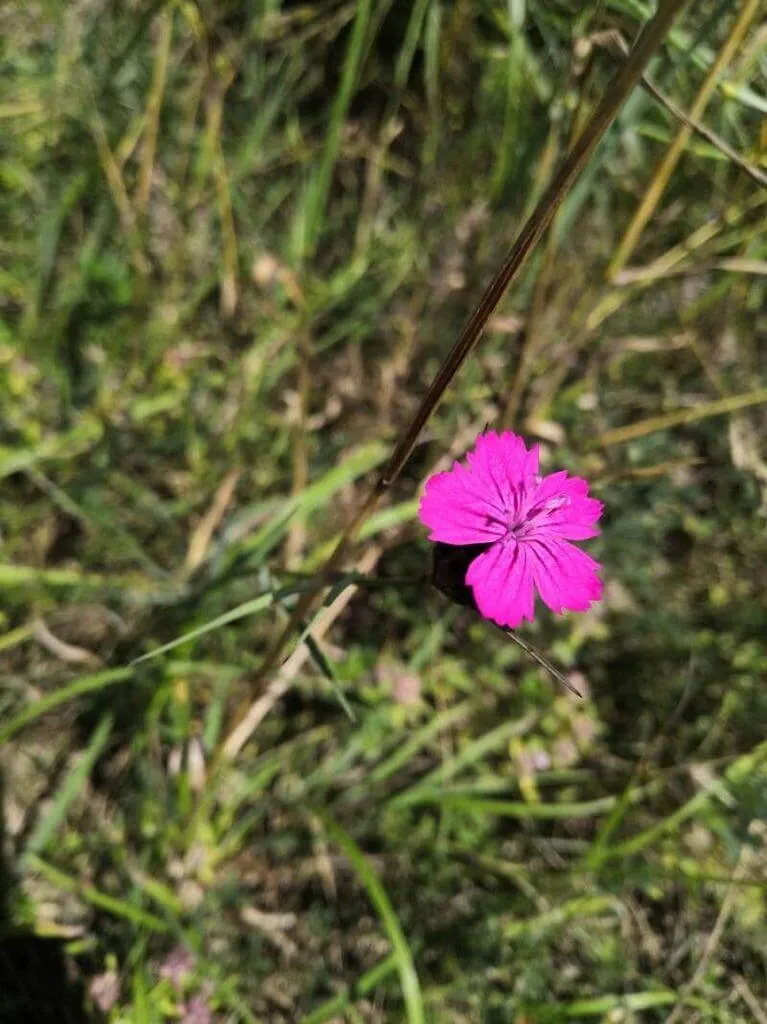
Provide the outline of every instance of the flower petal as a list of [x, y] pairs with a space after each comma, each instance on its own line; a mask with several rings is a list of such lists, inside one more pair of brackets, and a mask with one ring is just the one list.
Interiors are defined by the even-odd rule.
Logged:
[[471, 586], [480, 613], [500, 625], [515, 628], [525, 619], [532, 621], [534, 605], [533, 576], [531, 571], [527, 546], [516, 542], [512, 537], [503, 542], [497, 542], [472, 562], [467, 572], [466, 583]]
[[528, 487], [530, 487], [538, 470], [539, 449], [537, 445], [528, 451], [522, 438], [509, 431], [499, 434], [494, 431], [487, 431], [478, 437], [474, 447], [467, 455], [467, 463], [478, 484], [482, 486], [489, 498], [512, 514], [518, 510]]
[[584, 540], [599, 535], [600, 531], [595, 525], [603, 510], [603, 504], [598, 500], [588, 497], [588, 484], [583, 478], [569, 476], [564, 470], [544, 477], [534, 492], [529, 493], [526, 511], [528, 515], [535, 510], [551, 505], [551, 509], [543, 516], [537, 517], [536, 531], [542, 530], [567, 540]]
[[479, 436], [473, 449], [467, 454], [466, 461], [475, 483], [483, 490], [489, 500], [499, 507], [507, 511], [513, 502], [513, 479], [507, 471], [504, 449], [497, 434], [491, 431]]
[[503, 536], [507, 529], [507, 518], [503, 508], [493, 502], [483, 491], [482, 486], [466, 468], [457, 462], [450, 471], [433, 475], [427, 482], [419, 507], [419, 520], [431, 529], [429, 540], [458, 545], [463, 544], [490, 543]]
[[597, 574], [601, 566], [586, 553], [566, 541], [554, 536], [537, 535], [521, 545], [526, 549], [535, 586], [545, 604], [557, 614], [567, 611], [586, 611], [592, 603], [600, 599], [602, 592], [602, 583]]

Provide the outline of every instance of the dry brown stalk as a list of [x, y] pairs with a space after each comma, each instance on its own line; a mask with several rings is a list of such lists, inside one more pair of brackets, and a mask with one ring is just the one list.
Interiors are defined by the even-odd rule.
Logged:
[[298, 624], [310, 617], [320, 600], [324, 585], [342, 566], [346, 555], [359, 530], [404, 467], [423, 429], [458, 371], [476, 346], [490, 318], [504, 294], [550, 225], [554, 216], [628, 96], [639, 81], [647, 65], [687, 0], [666, 0], [643, 29], [625, 63], [617, 72], [586, 126], [518, 235], [501, 268], [489, 285], [432, 382], [385, 468], [350, 521], [318, 578], [318, 587], [306, 593], [297, 601], [289, 620], [270, 648], [254, 681], [254, 685], [261, 686], [277, 666]]

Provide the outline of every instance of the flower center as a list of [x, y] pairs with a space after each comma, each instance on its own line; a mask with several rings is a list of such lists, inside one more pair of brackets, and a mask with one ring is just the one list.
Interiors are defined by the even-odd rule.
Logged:
[[530, 507], [526, 512], [523, 517], [519, 519], [512, 517], [509, 524], [509, 532], [517, 539], [521, 539], [530, 535], [554, 512], [570, 504], [570, 498], [565, 495], [558, 495]]

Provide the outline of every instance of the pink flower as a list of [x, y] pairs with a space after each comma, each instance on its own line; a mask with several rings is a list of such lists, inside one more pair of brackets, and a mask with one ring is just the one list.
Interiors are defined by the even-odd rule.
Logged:
[[197, 995], [190, 1000], [183, 1008], [183, 1016], [181, 1020], [181, 1024], [213, 1024], [213, 1013], [205, 998], [201, 995]]
[[538, 473], [539, 452], [537, 445], [528, 451], [522, 438], [510, 432], [498, 434], [491, 431], [480, 435], [473, 450], [467, 454], [467, 466], [457, 462], [449, 472], [436, 474], [428, 480], [419, 509], [419, 519], [431, 529], [430, 540], [453, 546], [485, 545], [469, 564], [465, 577], [481, 615], [511, 629], [533, 618], [535, 590], [552, 612], [585, 611], [602, 596], [602, 584], [597, 573], [602, 566], [572, 543], [599, 535], [595, 524], [602, 512], [602, 503], [588, 496], [588, 483], [563, 471], [541, 477]]
[[186, 977], [194, 972], [195, 958], [191, 951], [181, 946], [176, 946], [170, 952], [160, 968], [160, 977], [168, 979], [175, 988], [180, 991], [183, 987]]

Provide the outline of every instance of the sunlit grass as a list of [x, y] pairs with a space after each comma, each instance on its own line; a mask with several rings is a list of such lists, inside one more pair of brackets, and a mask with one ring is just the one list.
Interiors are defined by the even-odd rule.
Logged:
[[[635, 91], [562, 207], [554, 227], [428, 425], [387, 502], [363, 526], [358, 543], [284, 673], [256, 683], [265, 652], [317, 574], [408, 422], [471, 309], [614, 72], [614, 59], [596, 46], [586, 62], [585, 34], [615, 27], [632, 40], [650, 5], [541, 3], [257, 4], [23, 6], [5, 13], [0, 88], [0, 543], [0, 730], [5, 816], [0, 914], [11, 929], [59, 938], [86, 984], [112, 982], [111, 1021], [181, 1019], [196, 997], [232, 1022], [665, 1020], [671, 1012], [736, 1024], [767, 1002], [764, 893], [765, 675], [765, 205], [757, 181], [710, 143], [687, 145], [618, 275], [607, 270], [679, 125], [647, 92]], [[502, 415], [543, 447], [544, 465], [587, 475], [608, 509], [597, 555], [606, 567], [607, 600], [590, 615], [555, 620], [545, 614], [524, 634], [585, 692], [581, 703], [563, 692], [497, 631], [430, 590], [427, 545], [415, 519], [418, 484]], [[691, 4], [650, 69], [653, 83], [688, 111], [748, 5]], [[760, 141], [764, 56], [756, 28], [746, 25], [745, 42], [723, 64], [701, 118], [753, 168], [766, 168]], [[0, 944], [0, 1016], [40, 980], [13, 974], [9, 941]], [[177, 986], [168, 963], [183, 947], [192, 965]], [[249, 712], [251, 728], [231, 741], [238, 707]]]

